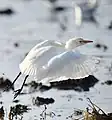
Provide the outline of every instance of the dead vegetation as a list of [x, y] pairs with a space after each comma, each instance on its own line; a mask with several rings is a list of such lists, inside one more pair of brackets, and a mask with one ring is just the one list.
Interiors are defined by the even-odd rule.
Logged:
[[[87, 106], [86, 110], [74, 109], [73, 113], [66, 117], [66, 120], [112, 120], [112, 113], [107, 113], [95, 104], [88, 98], [86, 99], [89, 101], [88, 108]], [[15, 106], [10, 108], [10, 111], [8, 115], [9, 115], [9, 119], [7, 120], [15, 120], [13, 119], [22, 120], [23, 118], [23, 113], [28, 112], [28, 110], [31, 110], [31, 108], [28, 108], [28, 106], [18, 104], [18, 105]], [[41, 112], [40, 117], [39, 119], [42, 120], [48, 120], [50, 117], [51, 119], [55, 117], [56, 118], [62, 116], [60, 115], [59, 115], [56, 113], [52, 111], [50, 111], [52, 112], [48, 111], [47, 105], [44, 105], [44, 110]], [[3, 107], [1, 107], [0, 110], [0, 120], [4, 120], [4, 115], [5, 115]]]
[[86, 111], [84, 111], [84, 116], [83, 120], [112, 120], [112, 113], [107, 113], [105, 112], [99, 107], [95, 104], [88, 98], [88, 100], [90, 104], [89, 103], [89, 108], [86, 109]]
[[57, 115], [53, 112], [47, 112], [47, 105], [44, 105], [44, 109], [41, 113], [40, 116], [40, 120], [47, 120], [47, 116], [48, 117], [52, 118]]
[[13, 118], [22, 120], [23, 116], [23, 113], [27, 112], [29, 112], [27, 111], [32, 109], [27, 107], [29, 106], [18, 104], [12, 107], [11, 105], [9, 115], [9, 120], [13, 120], [15, 119]]
[[[74, 110], [74, 112], [70, 115], [67, 117], [66, 118], [66, 119], [73, 120], [112, 120], [112, 113], [107, 113], [105, 112], [99, 107], [95, 104], [88, 98], [87, 99], [89, 102], [88, 106], [90, 107], [86, 108], [86, 110], [79, 110], [81, 109]], [[76, 114], [77, 113], [79, 114]]]
[[4, 120], [4, 114], [5, 116], [3, 105], [0, 109], [0, 120]]

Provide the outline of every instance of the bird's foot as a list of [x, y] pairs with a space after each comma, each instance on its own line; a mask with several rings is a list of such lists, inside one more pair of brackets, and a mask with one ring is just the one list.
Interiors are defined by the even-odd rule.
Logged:
[[15, 92], [14, 97], [14, 99], [21, 93], [22, 89], [20, 87], [20, 89], [13, 91]]

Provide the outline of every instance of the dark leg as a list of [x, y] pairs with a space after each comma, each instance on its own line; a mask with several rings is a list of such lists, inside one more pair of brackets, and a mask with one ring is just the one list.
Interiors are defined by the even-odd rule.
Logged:
[[5, 91], [13, 87], [14, 84], [17, 80], [21, 74], [21, 71], [16, 77], [10, 86], [6, 86], [6, 89], [3, 91]]
[[17, 76], [12, 83], [13, 86], [14, 84], [21, 74], [21, 71]]
[[28, 78], [29, 75], [27, 75], [24, 80], [22, 85], [20, 89], [13, 91], [15, 92], [14, 99], [20, 94], [22, 90], [27, 78]]

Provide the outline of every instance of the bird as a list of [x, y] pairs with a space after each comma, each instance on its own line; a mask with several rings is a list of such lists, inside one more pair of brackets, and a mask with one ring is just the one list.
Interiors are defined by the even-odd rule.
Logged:
[[79, 4], [75, 4], [75, 8], [74, 6], [75, 10], [75, 23], [78, 27], [79, 26], [81, 25], [83, 21], [88, 21], [92, 22], [96, 24], [98, 23], [95, 18], [94, 15], [94, 14], [97, 9], [99, 4], [98, 0], [86, 0], [88, 1]]
[[14, 99], [19, 95], [22, 90], [24, 85], [26, 81], [29, 76], [33, 76], [38, 82], [42, 82], [45, 78], [49, 78], [50, 79], [46, 80], [46, 84], [50, 82], [50, 80], [63, 76], [71, 78], [75, 78], [75, 79], [79, 78], [83, 78], [88, 76], [92, 74], [95, 63], [91, 55], [91, 57], [87, 55], [82, 54], [75, 48], [79, 48], [78, 47], [94, 41], [90, 40], [86, 40], [82, 38], [72, 38], [70, 39], [64, 43], [56, 41], [48, 40], [43, 41], [39, 43], [31, 49], [27, 55], [24, 59], [19, 65], [20, 71], [19, 73], [12, 83], [13, 86], [14, 84], [20, 76], [22, 74], [26, 75], [22, 85], [20, 89], [16, 90], [15, 91]]

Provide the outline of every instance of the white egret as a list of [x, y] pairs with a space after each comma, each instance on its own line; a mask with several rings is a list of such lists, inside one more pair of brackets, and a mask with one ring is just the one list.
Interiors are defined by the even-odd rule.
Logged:
[[25, 74], [26, 76], [21, 88], [17, 90], [15, 95], [14, 97], [15, 99], [22, 90], [28, 76], [33, 76], [39, 81], [41, 81], [46, 78], [51, 78], [46, 82], [50, 82], [50, 79], [53, 78], [53, 79], [59, 77], [63, 76], [71, 78], [83, 78], [93, 73], [93, 68], [95, 65], [93, 60], [87, 56], [80, 53], [74, 50], [76, 48], [79, 46], [92, 42], [94, 41], [89, 40], [85, 40], [81, 38], [73, 38], [64, 43], [63, 43], [55, 41], [46, 40], [38, 44], [34, 47], [31, 50], [25, 58], [20, 64], [19, 66], [21, 71], [15, 79], [12, 84], [16, 83], [15, 82], [21, 74]]

